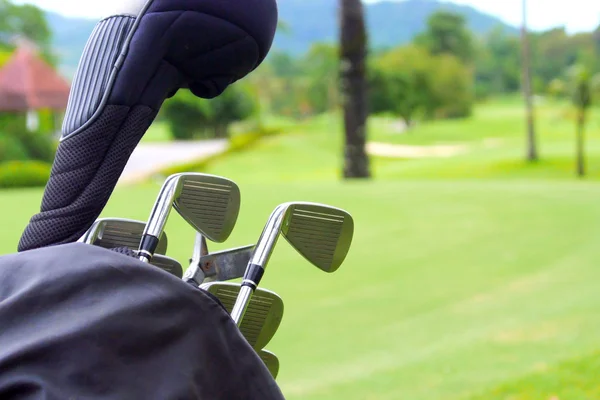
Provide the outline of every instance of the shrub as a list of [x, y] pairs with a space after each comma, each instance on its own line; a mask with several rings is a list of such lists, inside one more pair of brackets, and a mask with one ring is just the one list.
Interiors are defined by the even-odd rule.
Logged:
[[209, 100], [198, 98], [187, 90], [180, 91], [172, 98], [166, 101], [160, 116], [168, 121], [174, 139], [185, 140], [204, 138], [227, 138], [229, 132], [228, 128], [232, 123], [246, 119], [253, 115], [257, 110], [258, 104], [256, 98], [247, 87], [238, 84], [230, 87], [221, 95]]
[[24, 114], [0, 113], [0, 161], [28, 160], [32, 159], [47, 162], [52, 162], [57, 148], [57, 141], [47, 132], [31, 132], [26, 129], [26, 122]]
[[0, 188], [18, 188], [41, 187], [45, 186], [50, 176], [51, 169], [51, 165], [47, 163], [36, 161], [13, 161], [0, 164]]

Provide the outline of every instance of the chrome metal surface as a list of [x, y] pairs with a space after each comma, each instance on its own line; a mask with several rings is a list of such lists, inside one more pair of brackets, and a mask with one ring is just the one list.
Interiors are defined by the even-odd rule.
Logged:
[[181, 190], [181, 174], [169, 176], [163, 185], [152, 210], [146, 227], [144, 231], [144, 235], [150, 235], [158, 238], [164, 228], [171, 210], [173, 202], [177, 192]]
[[150, 265], [153, 265], [181, 279], [183, 274], [183, 270], [181, 264], [176, 260], [170, 257], [162, 255], [155, 254], [152, 258]]
[[254, 291], [251, 287], [247, 286], [242, 286], [237, 297], [230, 313], [233, 320], [239, 327], [242, 324], [249, 305], [249, 303], [253, 295]]
[[[118, 218], [105, 218], [98, 219], [80, 240], [81, 242], [109, 249], [121, 247], [126, 247], [132, 250], [137, 250], [145, 227], [145, 222], [135, 220]], [[156, 254], [165, 254], [168, 246], [168, 240], [166, 232], [163, 232], [156, 250]]]
[[230, 235], [238, 218], [241, 200], [240, 188], [232, 181], [222, 177], [204, 174], [184, 174], [182, 178], [182, 186], [175, 196], [173, 206], [188, 223], [209, 240], [219, 243], [226, 241]]
[[278, 206], [271, 214], [263, 231], [256, 245], [256, 248], [251, 260], [251, 263], [265, 268], [276, 244], [279, 236], [280, 230], [284, 220], [288, 206], [286, 203]]
[[258, 351], [258, 354], [261, 359], [262, 360], [275, 380], [277, 378], [280, 366], [279, 358], [273, 353], [265, 349], [261, 349], [263, 350]]
[[184, 281], [199, 285], [204, 283], [233, 280], [243, 277], [248, 263], [252, 255], [254, 249], [254, 245], [241, 247], [222, 251], [203, 255], [196, 261], [196, 255], [193, 256], [190, 265], [184, 275]]
[[[172, 207], [176, 209], [181, 216], [185, 220], [198, 232], [210, 240], [217, 242], [223, 242], [229, 237], [235, 225], [239, 213], [241, 197], [238, 186], [231, 180], [218, 176], [196, 173], [182, 173], [169, 176], [162, 187], [151, 213], [142, 239], [151, 237], [158, 238], [166, 223]], [[145, 262], [152, 257], [152, 253], [145, 255], [140, 255], [140, 260]]]
[[[272, 339], [280, 325], [283, 316], [284, 306], [281, 297], [274, 292], [264, 289], [258, 288], [248, 305], [245, 318], [242, 323], [238, 325], [241, 332], [252, 347], [257, 351], [263, 349]], [[240, 284], [216, 282], [201, 285], [201, 288], [216, 296], [223, 304], [228, 312], [231, 312], [234, 303], [236, 298], [240, 292]]]
[[199, 264], [205, 275], [205, 283], [216, 281], [225, 281], [242, 278], [245, 272], [248, 263], [254, 251], [255, 245], [250, 245], [237, 248], [209, 254], [202, 256]]
[[342, 209], [315, 203], [292, 203], [287, 210], [288, 216], [282, 229], [282, 234], [286, 239], [304, 258], [323, 271], [330, 273], [335, 272], [341, 265], [347, 256], [352, 242], [354, 230], [354, 224], [352, 216]]

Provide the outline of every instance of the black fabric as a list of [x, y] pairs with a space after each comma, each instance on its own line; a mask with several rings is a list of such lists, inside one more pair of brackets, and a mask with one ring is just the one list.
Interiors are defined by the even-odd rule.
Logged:
[[[112, 60], [117, 53], [100, 41], [111, 39], [113, 44], [129, 50], [115, 63], [99, 109], [76, 131], [64, 131], [39, 213], [33, 216], [21, 237], [18, 250], [22, 251], [77, 241], [99, 216], [107, 202], [131, 154], [156, 116], [163, 102], [184, 86], [200, 97], [211, 98], [218, 96], [230, 85], [254, 70], [265, 58], [272, 44], [277, 22], [277, 8], [275, 0], [152, 0], [145, 12], [136, 19], [127, 43], [100, 35], [92, 35], [82, 58], [78, 73], [77, 87], [72, 89], [70, 100], [77, 99], [86, 104], [97, 104], [89, 99], [80, 99], [80, 93], [89, 93], [97, 100], [99, 94], [90, 89], [97, 86], [97, 70], [109, 64], [95, 52], [100, 48], [106, 48], [106, 57]], [[66, 115], [66, 121], [76, 120], [78, 127], [83, 122], [71, 115]], [[121, 38], [122, 30], [106, 30]], [[80, 108], [73, 105], [70, 109], [79, 116]], [[87, 115], [93, 113], [85, 107]]]
[[222, 400], [283, 399], [283, 395], [260, 359], [243, 337], [223, 308], [204, 292], [157, 268], [152, 268], [130, 257], [108, 250], [80, 243], [73, 243], [0, 257], [0, 399], [52, 400], [56, 399], [167, 400], [201, 399]]
[[131, 154], [141, 138], [140, 132], [146, 131], [155, 115], [154, 111], [145, 106], [137, 106], [132, 109], [122, 106], [107, 106], [103, 114], [85, 133], [60, 143], [42, 201], [41, 212], [32, 217], [20, 240], [19, 251], [42, 247], [63, 242], [73, 242], [78, 240], [98, 217], [106, 204]]

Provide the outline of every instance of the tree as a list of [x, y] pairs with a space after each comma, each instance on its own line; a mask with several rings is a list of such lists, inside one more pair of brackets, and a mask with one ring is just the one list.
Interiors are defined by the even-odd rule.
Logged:
[[483, 41], [478, 44], [475, 55], [475, 69], [476, 89], [479, 97], [485, 97], [491, 94], [517, 92], [521, 86], [521, 59], [519, 39], [506, 33], [503, 28], [496, 28], [484, 37]]
[[522, 0], [523, 12], [523, 23], [521, 32], [522, 44], [522, 53], [523, 87], [522, 87], [525, 100], [526, 110], [527, 140], [527, 150], [526, 159], [531, 162], [538, 160], [537, 142], [535, 130], [532, 92], [531, 75], [530, 53], [528, 32], [527, 25], [527, 5], [526, 0]]
[[422, 45], [428, 49], [433, 55], [442, 54], [451, 54], [457, 57], [465, 63], [469, 63], [473, 60], [474, 54], [474, 48], [472, 35], [466, 24], [466, 20], [462, 15], [445, 11], [439, 11], [432, 14], [429, 18], [427, 24], [427, 30], [415, 38], [415, 43]]
[[0, 44], [10, 48], [15, 37], [23, 37], [30, 40], [40, 46], [43, 50], [47, 50], [50, 43], [51, 33], [42, 10], [32, 5], [16, 5], [7, 0], [0, 0]]
[[161, 111], [161, 116], [167, 120], [174, 138], [181, 140], [187, 140], [199, 138], [227, 138], [229, 126], [234, 122], [243, 120], [251, 116], [258, 109], [255, 97], [250, 93], [249, 89], [239, 84], [230, 87], [219, 96], [213, 99], [199, 99], [187, 90], [181, 90], [172, 98], [166, 101]]
[[315, 44], [311, 48], [305, 58], [302, 60], [303, 70], [307, 78], [307, 98], [314, 113], [319, 113], [333, 110], [339, 105], [338, 60], [339, 51], [336, 46], [327, 44]]
[[340, 74], [341, 94], [344, 111], [345, 144], [344, 165], [344, 178], [370, 178], [369, 160], [366, 150], [367, 122], [368, 115], [367, 92], [367, 35], [364, 10], [361, 0], [340, 0]]
[[576, 157], [577, 161], [576, 172], [579, 177], [584, 177], [586, 172], [585, 165], [585, 129], [587, 112], [592, 104], [592, 89], [593, 79], [589, 69], [584, 64], [580, 64], [573, 67], [570, 71], [570, 77], [572, 81], [573, 89], [573, 102], [577, 110], [576, 149]]
[[374, 113], [389, 112], [402, 118], [406, 126], [410, 127], [417, 116], [425, 115], [428, 109], [431, 98], [431, 69], [434, 57], [424, 48], [417, 46], [408, 46], [395, 49], [374, 60], [370, 73], [370, 101], [371, 109]]
[[473, 102], [473, 78], [469, 69], [455, 56], [448, 54], [433, 55], [423, 47], [412, 45], [395, 49], [373, 60], [370, 70], [370, 99], [371, 111], [375, 113], [384, 112], [390, 112], [402, 118], [407, 126], [411, 125], [417, 117], [434, 118], [453, 118], [464, 117], [470, 114]]

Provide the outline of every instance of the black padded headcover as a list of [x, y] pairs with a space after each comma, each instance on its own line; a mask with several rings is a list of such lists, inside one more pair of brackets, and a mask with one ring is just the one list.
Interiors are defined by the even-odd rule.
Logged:
[[100, 21], [88, 41], [75, 76], [63, 128], [63, 136], [56, 155], [51, 175], [43, 197], [40, 213], [33, 216], [19, 243], [19, 251], [77, 241], [100, 214], [107, 202], [131, 154], [156, 116], [163, 102], [181, 88], [187, 88], [201, 98], [212, 98], [221, 94], [228, 86], [254, 70], [265, 58], [271, 47], [277, 24], [277, 8], [275, 0], [149, 0], [138, 16], [118, 15]]
[[206, 399], [215, 400], [283, 400], [283, 395], [262, 361], [245, 339], [223, 307], [206, 293], [159, 269], [127, 256], [98, 247], [79, 243], [71, 243], [0, 257], [0, 399], [45, 400], [81, 399], [144, 400]]

